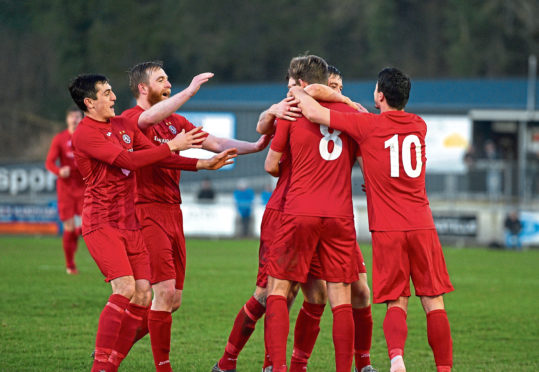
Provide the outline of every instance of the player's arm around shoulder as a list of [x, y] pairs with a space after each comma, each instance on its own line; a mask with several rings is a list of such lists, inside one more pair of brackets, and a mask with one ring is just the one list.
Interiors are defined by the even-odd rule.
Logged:
[[283, 119], [293, 121], [302, 116], [300, 110], [297, 106], [298, 102], [294, 97], [288, 96], [279, 102], [271, 106], [260, 115], [257, 125], [257, 132], [261, 134], [266, 134], [270, 135], [274, 133], [275, 129], [274, 123], [276, 119]]
[[295, 99], [299, 101], [298, 107], [300, 108], [302, 113], [309, 121], [317, 123], [322, 125], [329, 126], [330, 124], [330, 110], [322, 106], [313, 98], [309, 94], [308, 95], [302, 87], [295, 86], [290, 89], [290, 93]]

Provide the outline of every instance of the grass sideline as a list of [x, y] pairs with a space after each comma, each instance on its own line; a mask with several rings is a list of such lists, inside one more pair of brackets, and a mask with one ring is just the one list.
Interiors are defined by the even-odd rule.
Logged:
[[[81, 273], [77, 276], [67, 276], [64, 270], [60, 238], [8, 237], [0, 235], [0, 290], [3, 296], [0, 306], [0, 371], [89, 371], [97, 321], [110, 290], [84, 246], [79, 247], [77, 260]], [[518, 252], [445, 248], [446, 260], [456, 291], [446, 297], [446, 306], [451, 324], [454, 347], [454, 371], [539, 371], [539, 251]], [[253, 240], [188, 240], [188, 269], [182, 308], [173, 317], [171, 362], [175, 371], [208, 372], [221, 355], [236, 313], [253, 292], [257, 265], [257, 242]], [[412, 297], [408, 317], [408, 336], [405, 352], [405, 361], [409, 371], [435, 371], [432, 354], [427, 342], [425, 318], [418, 300]], [[331, 332], [331, 313], [327, 307], [322, 322], [322, 329], [309, 365], [309, 371], [334, 371]], [[382, 326], [385, 307], [376, 304], [373, 308], [374, 328], [371, 356], [374, 366], [380, 371], [388, 371], [389, 365]], [[263, 327], [260, 321], [254, 334], [238, 359], [238, 371], [251, 372], [260, 370], [263, 354]], [[149, 341], [147, 337], [135, 345], [120, 370], [127, 371], [154, 371]], [[369, 270], [371, 265], [371, 248], [365, 243], [362, 248]], [[301, 295], [296, 301], [291, 317], [293, 323], [302, 300]]]

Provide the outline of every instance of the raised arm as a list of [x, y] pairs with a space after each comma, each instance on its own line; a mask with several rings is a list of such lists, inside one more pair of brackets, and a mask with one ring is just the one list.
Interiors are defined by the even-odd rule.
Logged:
[[201, 85], [207, 82], [215, 74], [207, 72], [198, 75], [193, 78], [191, 84], [185, 89], [169, 98], [159, 102], [143, 112], [139, 117], [138, 121], [138, 125], [141, 130], [144, 130], [150, 126], [163, 120], [175, 112], [186, 102], [197, 93]]
[[299, 108], [297, 106], [298, 101], [291, 97], [286, 97], [281, 101], [271, 106], [266, 110], [260, 114], [259, 120], [257, 124], [257, 132], [261, 134], [265, 134], [272, 135], [275, 129], [274, 126], [274, 121], [278, 118], [293, 121], [302, 116]]
[[294, 86], [289, 91], [292, 96], [296, 98], [299, 102], [298, 106], [301, 110], [302, 114], [309, 120], [326, 126], [330, 126], [330, 110], [320, 105], [317, 101], [304, 91], [304, 89], [298, 86]]

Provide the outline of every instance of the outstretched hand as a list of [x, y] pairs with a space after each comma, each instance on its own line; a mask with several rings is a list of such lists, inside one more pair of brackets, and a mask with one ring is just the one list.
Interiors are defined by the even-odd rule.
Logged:
[[267, 147], [271, 140], [271, 136], [269, 135], [262, 135], [258, 140], [255, 145], [257, 149], [257, 151], [261, 151]]
[[201, 143], [205, 140], [206, 133], [202, 131], [202, 127], [196, 127], [189, 131], [190, 132], [185, 132], [185, 129], [175, 136], [176, 137], [167, 143], [172, 151], [182, 151], [191, 148], [200, 148], [202, 147]]
[[205, 72], [207, 73], [202, 73], [198, 75], [197, 75], [193, 78], [191, 83], [187, 89], [188, 90], [190, 95], [193, 96], [197, 93], [201, 86], [201, 85], [205, 83], [214, 76], [214, 74], [210, 72]]
[[197, 163], [197, 169], [216, 170], [221, 168], [226, 165], [233, 164], [233, 158], [237, 157], [237, 149], [232, 148], [224, 151], [216, 155], [209, 159], [199, 159]]

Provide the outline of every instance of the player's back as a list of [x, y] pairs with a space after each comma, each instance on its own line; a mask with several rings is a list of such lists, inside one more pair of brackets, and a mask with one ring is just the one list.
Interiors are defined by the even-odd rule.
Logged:
[[[357, 151], [357, 145], [350, 137], [340, 132], [311, 122], [304, 118], [300, 118], [295, 122], [278, 121], [276, 137], [283, 136], [283, 131], [288, 131], [289, 144], [291, 161], [290, 184], [286, 197], [284, 212], [289, 214], [328, 217], [353, 217], [353, 211], [351, 195], [351, 170], [355, 160]], [[353, 112], [354, 110], [343, 104], [323, 102], [323, 106], [340, 111]]]
[[358, 141], [363, 159], [370, 227], [371, 230], [389, 231], [393, 230], [398, 231], [430, 228], [434, 227], [425, 187], [426, 151], [425, 144], [426, 124], [419, 116], [402, 111], [388, 111], [379, 115], [374, 114], [334, 115], [331, 120], [331, 126], [345, 130]]

